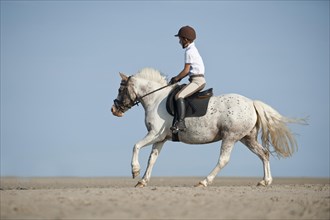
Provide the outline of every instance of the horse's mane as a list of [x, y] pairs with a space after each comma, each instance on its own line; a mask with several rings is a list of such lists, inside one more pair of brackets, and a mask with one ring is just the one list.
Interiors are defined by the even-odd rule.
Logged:
[[134, 77], [139, 78], [140, 78], [151, 81], [159, 83], [162, 85], [166, 85], [167, 83], [166, 76], [165, 76], [159, 71], [153, 68], [150, 68], [149, 67], [141, 69], [138, 73], [134, 75]]

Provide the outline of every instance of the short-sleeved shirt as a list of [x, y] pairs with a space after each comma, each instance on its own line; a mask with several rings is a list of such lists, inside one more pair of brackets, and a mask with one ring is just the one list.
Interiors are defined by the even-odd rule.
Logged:
[[196, 47], [194, 42], [193, 42], [186, 48], [185, 55], [185, 62], [186, 64], [190, 64], [190, 68], [189, 75], [190, 76], [198, 74], [204, 74], [205, 70], [204, 64], [202, 59]]

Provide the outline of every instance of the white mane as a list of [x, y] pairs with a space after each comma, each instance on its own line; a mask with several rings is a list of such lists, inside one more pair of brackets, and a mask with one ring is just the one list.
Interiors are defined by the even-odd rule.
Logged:
[[166, 85], [167, 83], [166, 77], [165, 76], [161, 74], [161, 72], [153, 68], [147, 68], [149, 67], [141, 69], [138, 73], [134, 75], [134, 77], [139, 78], [145, 79], [151, 81], [156, 82], [162, 85]]

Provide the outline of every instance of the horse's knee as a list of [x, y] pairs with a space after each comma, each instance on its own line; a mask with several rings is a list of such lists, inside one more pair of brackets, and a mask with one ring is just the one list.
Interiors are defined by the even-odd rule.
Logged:
[[157, 149], [153, 149], [151, 155], [157, 157], [159, 154], [159, 150]]
[[154, 164], [157, 158], [158, 158], [159, 152], [157, 149], [153, 149], [150, 155], [149, 159], [149, 163]]
[[269, 160], [270, 154], [268, 150], [264, 149], [265, 158], [268, 162]]
[[140, 149], [141, 147], [137, 144], [135, 144], [133, 148], [133, 153], [137, 153]]

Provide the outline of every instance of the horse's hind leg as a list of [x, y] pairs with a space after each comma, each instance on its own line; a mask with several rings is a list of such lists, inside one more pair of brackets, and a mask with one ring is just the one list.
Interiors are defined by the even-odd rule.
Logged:
[[216, 176], [224, 166], [228, 163], [230, 158], [231, 152], [233, 148], [235, 141], [223, 139], [221, 146], [220, 155], [218, 162], [216, 166], [212, 171], [203, 181], [199, 182], [200, 183], [195, 186], [200, 187], [206, 186], [210, 184], [211, 184]]
[[263, 180], [258, 183], [259, 186], [266, 186], [271, 184], [272, 182], [272, 178], [270, 169], [269, 156], [269, 152], [265, 149], [263, 148], [261, 144], [258, 143], [257, 138], [257, 131], [256, 126], [250, 133], [250, 134], [241, 139], [241, 142], [244, 144], [254, 153], [262, 160], [263, 164], [264, 172], [264, 176]]

